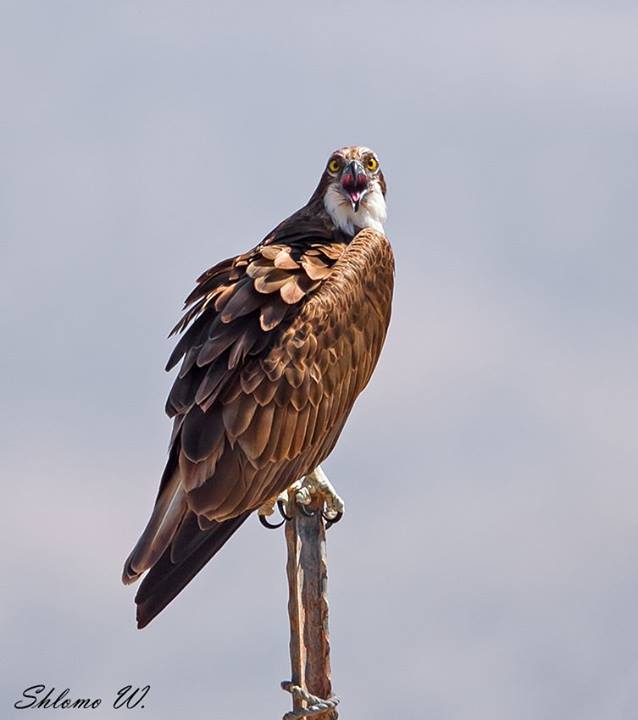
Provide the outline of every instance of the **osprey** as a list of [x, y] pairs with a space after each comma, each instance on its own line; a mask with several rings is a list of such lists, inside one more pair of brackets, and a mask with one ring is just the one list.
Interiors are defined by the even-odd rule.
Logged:
[[253, 512], [269, 516], [278, 497], [307, 504], [316, 493], [325, 504], [325, 517], [334, 521], [342, 515], [343, 503], [318, 466], [333, 449], [356, 399], [368, 382], [379, 357], [390, 319], [394, 266], [392, 251], [384, 233], [386, 184], [376, 154], [366, 147], [342, 147], [331, 155], [317, 187], [307, 204], [276, 227], [254, 249], [220, 263], [203, 273], [185, 303], [185, 313], [172, 333], [184, 332], [167, 363], [167, 370], [182, 362], [165, 407], [174, 422], [168, 458], [150, 520], [124, 566], [123, 583], [132, 583], [148, 570], [136, 596], [138, 628], [144, 627], [177, 595]]

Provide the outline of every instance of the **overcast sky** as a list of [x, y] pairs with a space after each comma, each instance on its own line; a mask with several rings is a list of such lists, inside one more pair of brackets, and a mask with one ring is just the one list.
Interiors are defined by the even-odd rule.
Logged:
[[143, 633], [134, 629], [134, 589], [120, 585], [121, 565], [147, 519], [163, 465], [170, 427], [162, 409], [171, 380], [162, 370], [173, 343], [165, 339], [197, 274], [219, 260], [249, 248], [311, 195], [331, 149], [354, 142], [377, 150], [389, 185], [387, 231], [398, 259], [394, 316], [382, 360], [325, 468], [347, 503], [347, 516], [328, 536], [334, 689], [343, 697], [342, 718], [469, 720], [628, 720], [638, 707], [638, 383], [636, 188], [638, 184], [638, 8], [630, 2], [403, 2], [237, 3], [148, 0], [2, 0], [0, 4], [0, 308], [2, 405], [0, 451], [3, 485], [0, 716], [23, 717], [11, 707], [25, 687], [38, 683], [105, 700], [92, 716], [111, 719], [110, 698], [123, 684], [152, 684], [142, 715], [153, 720], [279, 718], [290, 705], [278, 686], [289, 674], [284, 537], [249, 521], [212, 564]]

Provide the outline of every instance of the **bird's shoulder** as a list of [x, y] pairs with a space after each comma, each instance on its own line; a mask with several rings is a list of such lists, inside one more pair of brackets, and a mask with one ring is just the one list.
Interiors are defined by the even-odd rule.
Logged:
[[251, 250], [225, 260], [208, 269], [197, 279], [195, 288], [186, 299], [183, 315], [170, 334], [183, 333], [167, 363], [167, 370], [181, 362], [179, 373], [167, 402], [167, 413], [171, 416], [182, 413], [195, 403], [200, 404], [204, 410], [211, 405], [218, 393], [214, 391], [227, 383], [229, 375], [249, 357], [263, 354], [290, 323], [310, 296], [328, 276], [347, 246], [348, 238], [333, 229], [320, 217], [313, 218], [300, 211], [279, 225]]

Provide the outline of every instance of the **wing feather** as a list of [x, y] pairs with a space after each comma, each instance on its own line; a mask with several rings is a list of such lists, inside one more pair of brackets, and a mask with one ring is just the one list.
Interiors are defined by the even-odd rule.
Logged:
[[[185, 314], [174, 330], [185, 332], [170, 357], [168, 367], [174, 367], [183, 357], [182, 366], [167, 400], [167, 413], [175, 417], [171, 448], [173, 486], [181, 494], [179, 508], [171, 505], [171, 532], [166, 531], [153, 551], [153, 565], [136, 598], [141, 626], [150, 621], [193, 577], [252, 511], [320, 463], [335, 444], [355, 399], [367, 383], [378, 358], [388, 324], [393, 280], [393, 261], [388, 243], [380, 233], [364, 229], [349, 243], [304, 217], [278, 228], [251, 252], [226, 260], [203, 274], [187, 300]], [[159, 495], [156, 515], [166, 514], [167, 495]]]

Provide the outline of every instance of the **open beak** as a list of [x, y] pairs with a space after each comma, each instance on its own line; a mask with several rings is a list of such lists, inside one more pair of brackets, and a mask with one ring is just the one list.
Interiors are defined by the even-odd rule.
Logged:
[[341, 176], [341, 185], [344, 192], [349, 199], [355, 212], [358, 211], [361, 201], [368, 190], [368, 179], [361, 163], [357, 161], [352, 161], [343, 168]]

